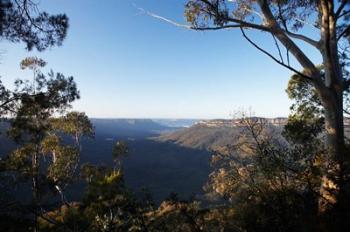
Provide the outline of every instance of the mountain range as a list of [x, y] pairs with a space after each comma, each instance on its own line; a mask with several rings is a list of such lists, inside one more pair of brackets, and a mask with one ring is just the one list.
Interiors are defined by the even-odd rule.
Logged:
[[[126, 184], [133, 190], [137, 192], [144, 188], [148, 189], [157, 204], [173, 192], [178, 193], [180, 197], [187, 198], [194, 195], [201, 197], [204, 193], [202, 188], [206, 182], [211, 171], [210, 163], [211, 155], [210, 149], [233, 142], [235, 136], [239, 131], [239, 127], [232, 127], [232, 120], [211, 120], [207, 121], [191, 119], [91, 119], [95, 129], [95, 139], [83, 138], [82, 143], [81, 163], [88, 163], [111, 166], [113, 162], [112, 157], [112, 148], [115, 142], [121, 140], [126, 141], [129, 148], [129, 152], [123, 161], [123, 167]], [[5, 133], [0, 133], [0, 151], [3, 157], [15, 148], [15, 144], [5, 137]], [[73, 190], [68, 199], [79, 200], [84, 186], [79, 183], [72, 186]], [[1, 126], [2, 131], [6, 130], [7, 126], [4, 122]]]

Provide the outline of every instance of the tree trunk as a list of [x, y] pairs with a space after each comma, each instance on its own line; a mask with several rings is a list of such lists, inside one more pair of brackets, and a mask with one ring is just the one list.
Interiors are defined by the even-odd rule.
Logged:
[[343, 75], [338, 53], [338, 44], [336, 26], [336, 19], [334, 13], [334, 1], [321, 0], [318, 5], [321, 16], [321, 31], [320, 50], [323, 59], [324, 73], [324, 87], [317, 86], [325, 112], [326, 150], [327, 148], [325, 173], [322, 179], [322, 183], [320, 191], [321, 196], [319, 210], [321, 214], [326, 210], [330, 210], [338, 214], [343, 211], [344, 203], [346, 196], [344, 168], [345, 155], [344, 121], [343, 110]]
[[345, 153], [344, 155], [344, 128], [343, 105], [343, 99], [342, 94], [332, 94], [332, 98], [324, 101], [325, 117], [326, 141], [327, 149], [331, 159], [337, 162], [338, 164], [343, 165]]
[[36, 150], [32, 156], [32, 201], [34, 209], [34, 220], [33, 231], [36, 232], [37, 230], [37, 221], [39, 213], [38, 212], [38, 201], [39, 197], [38, 184], [38, 175], [39, 169], [38, 160], [38, 156], [37, 149], [38, 151], [37, 147]]
[[345, 226], [347, 219], [346, 220], [347, 202], [347, 191], [346, 189], [347, 183], [345, 170], [347, 165], [345, 164], [346, 158], [344, 130], [343, 99], [342, 91], [337, 92], [334, 88], [333, 91], [327, 91], [327, 94], [321, 94], [322, 103], [324, 107], [325, 113], [326, 147], [327, 151], [325, 172], [323, 176], [320, 190], [319, 211], [320, 215], [324, 215], [327, 211], [327, 215], [331, 215], [332, 220], [329, 221], [336, 226]]

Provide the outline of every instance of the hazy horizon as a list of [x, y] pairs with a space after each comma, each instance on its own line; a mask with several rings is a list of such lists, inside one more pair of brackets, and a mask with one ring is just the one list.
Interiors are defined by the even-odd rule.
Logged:
[[[146, 119], [155, 120], [228, 120], [233, 119], [233, 117], [221, 118], [167, 118], [149, 117], [88, 117], [91, 119], [119, 119], [138, 120]], [[256, 115], [255, 115], [251, 117], [266, 118], [288, 118], [286, 117], [281, 116], [273, 117], [267, 117]]]

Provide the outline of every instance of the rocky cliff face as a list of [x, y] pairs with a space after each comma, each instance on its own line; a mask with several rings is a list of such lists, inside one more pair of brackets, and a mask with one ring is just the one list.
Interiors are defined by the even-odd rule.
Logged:
[[[209, 127], [227, 127], [232, 128], [242, 126], [242, 119], [229, 119], [231, 120], [223, 119], [215, 119], [213, 120], [202, 120], [196, 123], [197, 125], [201, 125]], [[253, 117], [249, 119], [252, 120], [258, 121], [264, 123], [270, 124], [276, 126], [283, 126], [287, 124], [288, 119], [283, 117], [275, 118], [265, 118], [257, 117]]]

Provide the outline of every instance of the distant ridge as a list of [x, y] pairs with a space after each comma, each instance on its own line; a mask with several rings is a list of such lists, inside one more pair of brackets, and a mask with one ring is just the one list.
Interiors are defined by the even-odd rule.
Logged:
[[[211, 120], [201, 120], [197, 122], [191, 127], [160, 135], [160, 136], [155, 138], [155, 140], [166, 142], [172, 142], [179, 145], [191, 148], [200, 149], [204, 149], [209, 150], [218, 148], [229, 144], [233, 144], [236, 136], [241, 132], [243, 124], [241, 119], [215, 119]], [[252, 117], [248, 119], [259, 122], [266, 123], [275, 127], [279, 130], [282, 130], [287, 123], [288, 119], [284, 117], [270, 118], [256, 117]], [[350, 118], [345, 118], [344, 122], [345, 128], [345, 134], [350, 138]]]
[[[202, 125], [210, 127], [233, 127], [242, 126], [242, 119], [213, 119], [211, 120], [201, 120], [196, 123], [196, 125]], [[283, 126], [287, 124], [288, 118], [282, 117], [272, 118], [254, 117], [250, 117], [252, 118], [248, 118], [251, 120], [263, 122], [276, 126]]]

